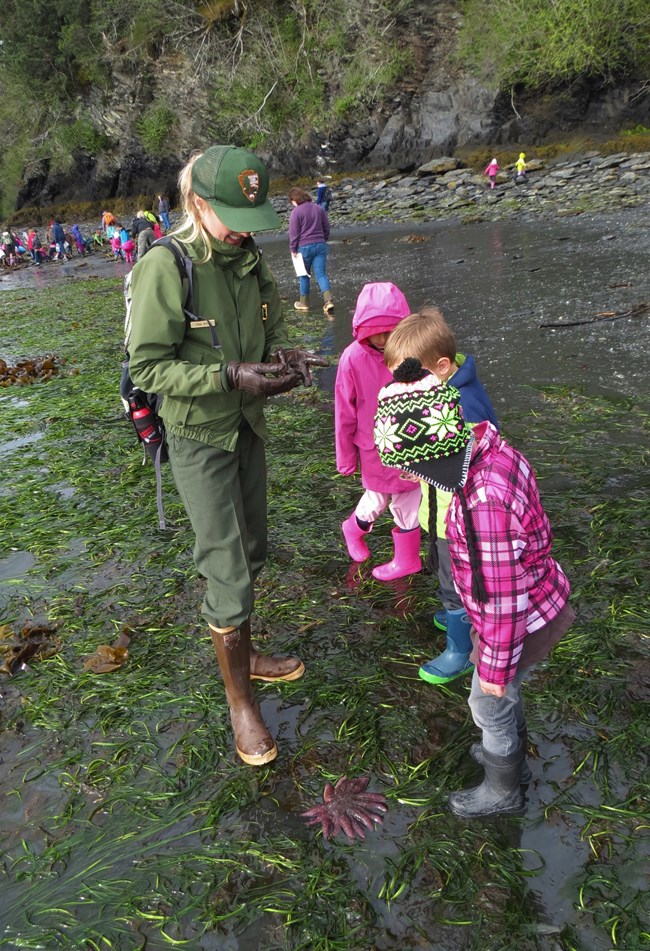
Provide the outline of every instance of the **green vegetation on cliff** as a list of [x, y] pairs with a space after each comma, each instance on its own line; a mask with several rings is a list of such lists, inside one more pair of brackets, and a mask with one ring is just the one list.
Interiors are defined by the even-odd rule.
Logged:
[[598, 78], [609, 81], [632, 75], [645, 76], [650, 66], [650, 8], [646, 0], [513, 0], [464, 0], [464, 21], [460, 41], [460, 53], [465, 60], [501, 89], [520, 85], [531, 88], [573, 81], [581, 77]]
[[650, 17], [647, 0], [454, 0], [431, 6], [421, 0], [74, 0], [5, 0], [0, 35], [0, 140], [0, 216], [13, 210], [24, 178], [49, 179], [58, 172], [71, 173], [79, 156], [105, 156], [111, 168], [119, 168], [123, 158], [170, 158], [173, 166], [191, 146], [221, 139], [286, 155], [314, 138], [356, 127], [403, 88], [411, 89], [424, 68], [435, 65], [438, 31], [456, 35], [456, 8], [463, 11], [459, 50], [465, 65], [496, 89], [519, 85], [533, 89], [586, 76], [612, 81], [631, 75], [643, 77], [650, 61]]
[[[210, 0], [204, 4], [183, 0], [36, 0], [6, 0], [6, 24], [1, 30], [0, 79], [10, 101], [0, 103], [0, 131], [5, 146], [0, 159], [0, 214], [13, 208], [24, 167], [45, 162], [49, 172], [70, 169], [75, 148], [88, 155], [111, 150], [119, 154], [121, 141], [136, 141], [144, 154], [179, 156], [188, 146], [182, 123], [193, 110], [200, 113], [202, 134], [206, 140], [222, 140], [250, 146], [298, 141], [306, 129], [325, 129], [351, 112], [361, 116], [408, 67], [411, 54], [396, 41], [395, 19], [413, 5], [411, 0], [375, 0], [369, 5], [356, 0], [268, 0]], [[167, 74], [197, 91], [197, 96], [171, 95]], [[105, 116], [109, 111], [123, 115], [122, 125], [113, 129]]]

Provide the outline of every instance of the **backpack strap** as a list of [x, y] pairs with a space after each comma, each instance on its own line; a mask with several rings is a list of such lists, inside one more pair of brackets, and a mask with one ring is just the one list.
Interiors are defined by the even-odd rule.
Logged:
[[161, 531], [165, 531], [167, 527], [164, 515], [164, 511], [162, 497], [162, 479], [161, 466], [163, 447], [162, 441], [157, 450], [154, 459], [154, 466], [156, 482], [156, 497], [158, 516], [158, 526]]
[[184, 244], [173, 236], [164, 236], [152, 244], [148, 250], [149, 253], [153, 247], [160, 246], [168, 248], [172, 253], [182, 282], [187, 281], [187, 291], [183, 306], [183, 311], [188, 324], [200, 321], [208, 326], [211, 336], [213, 348], [217, 349], [220, 345], [213, 320], [203, 320], [193, 312], [193, 263]]

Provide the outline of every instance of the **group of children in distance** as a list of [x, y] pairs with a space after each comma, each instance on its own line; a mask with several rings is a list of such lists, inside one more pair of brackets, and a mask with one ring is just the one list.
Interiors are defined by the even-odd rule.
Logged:
[[[521, 184], [526, 182], [526, 170], [527, 166], [525, 153], [521, 152], [515, 164], [516, 173], [515, 176], [515, 183]], [[497, 175], [501, 168], [495, 156], [484, 170], [484, 174], [489, 177], [491, 191], [496, 187]]]
[[[165, 229], [169, 229], [169, 200], [161, 194], [159, 198], [160, 219], [150, 211], [140, 210], [133, 220], [130, 231], [116, 219], [112, 212], [103, 210], [100, 226], [91, 237], [84, 237], [78, 225], [74, 224], [67, 233], [57, 218], [52, 220], [45, 239], [46, 243], [44, 247], [37, 229], [32, 227], [20, 237], [14, 231], [4, 231], [0, 236], [0, 263], [10, 266], [20, 262], [27, 251], [34, 264], [39, 265], [48, 260], [69, 260], [74, 246], [80, 256], [86, 255], [94, 247], [102, 248], [105, 240], [110, 244], [114, 258], [132, 264], [137, 254], [142, 254], [148, 245], [163, 235], [162, 224]], [[145, 228], [151, 233], [144, 236], [149, 241], [140, 242], [139, 235]]]
[[133, 263], [133, 259], [135, 248], [135, 244], [128, 230], [122, 225], [118, 223], [117, 224], [108, 226], [107, 235], [110, 230], [109, 241], [113, 254], [115, 260], [121, 260], [127, 263]]
[[453, 813], [467, 818], [520, 812], [525, 802], [521, 787], [532, 778], [526, 761], [527, 733], [520, 686], [527, 671], [547, 654], [573, 623], [567, 577], [551, 555], [552, 533], [529, 462], [501, 438], [493, 406], [477, 375], [474, 358], [457, 352], [455, 338], [439, 309], [431, 306], [412, 314], [403, 293], [392, 283], [365, 284], [358, 298], [353, 319], [354, 341], [342, 352], [335, 387], [336, 465], [342, 475], [360, 473], [364, 492], [353, 512], [343, 521], [342, 531], [351, 560], [362, 563], [371, 557], [367, 539], [377, 518], [389, 507], [394, 520], [392, 560], [371, 570], [376, 579], [388, 582], [420, 571], [421, 526], [429, 531], [431, 567], [437, 571], [443, 609], [435, 614], [434, 625], [447, 634], [443, 653], [419, 667], [419, 675], [430, 684], [445, 684], [473, 671], [469, 703], [474, 722], [482, 732], [482, 741], [473, 745], [469, 753], [485, 770], [480, 786], [451, 794], [449, 801]]
[[[149, 244], [161, 237], [163, 233], [159, 219], [150, 211], [139, 211], [133, 220], [130, 232], [124, 225], [117, 221], [114, 215], [109, 211], [103, 211], [102, 215], [101, 224], [103, 231], [106, 235], [111, 246], [115, 260], [122, 260], [129, 264], [133, 263], [136, 254], [143, 254]], [[150, 233], [150, 241], [141, 244], [139, 237], [143, 224]]]
[[60, 260], [65, 261], [69, 260], [74, 245], [79, 255], [85, 255], [93, 242], [92, 238], [84, 238], [77, 224], [73, 225], [68, 233], [57, 219], [52, 219], [43, 242], [38, 230], [33, 227], [19, 235], [13, 231], [4, 231], [0, 241], [0, 261], [9, 266], [22, 263], [26, 252], [36, 266], [40, 266], [46, 261]]

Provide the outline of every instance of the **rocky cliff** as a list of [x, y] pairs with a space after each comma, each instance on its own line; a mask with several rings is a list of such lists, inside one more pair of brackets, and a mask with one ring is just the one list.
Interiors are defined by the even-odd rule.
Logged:
[[[461, 16], [454, 0], [427, 1], [408, 6], [408, 15], [396, 16], [390, 24], [398, 45], [409, 52], [409, 64], [396, 83], [382, 89], [373, 101], [363, 100], [321, 127], [305, 121], [298, 108], [279, 131], [265, 137], [257, 149], [277, 176], [314, 176], [322, 172], [343, 173], [362, 168], [410, 170], [434, 157], [490, 144], [540, 144], [578, 131], [599, 138], [648, 120], [650, 97], [641, 83], [608, 89], [584, 82], [542, 97], [503, 96], [464, 70], [454, 56]], [[20, 189], [17, 206], [54, 204], [67, 200], [98, 200], [164, 191], [174, 195], [177, 171], [193, 148], [202, 147], [220, 138], [214, 112], [215, 85], [211, 71], [190, 68], [200, 53], [190, 42], [182, 48], [162, 50], [154, 59], [138, 62], [117, 46], [104, 50], [113, 77], [107, 88], [86, 90], [72, 109], [89, 117], [110, 145], [93, 155], [74, 149], [68, 167], [55, 171], [48, 160], [32, 166]], [[155, 102], [172, 102], [175, 113], [173, 131], [162, 142], [157, 155], [147, 151], [138, 132], [142, 118]], [[325, 103], [333, 96], [337, 77], [321, 69]]]

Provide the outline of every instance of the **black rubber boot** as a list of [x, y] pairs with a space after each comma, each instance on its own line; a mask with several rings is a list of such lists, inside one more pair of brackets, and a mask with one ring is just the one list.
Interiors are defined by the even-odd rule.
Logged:
[[516, 752], [507, 757], [497, 756], [483, 748], [482, 752], [485, 775], [483, 783], [477, 787], [452, 793], [449, 798], [450, 809], [455, 815], [465, 818], [478, 818], [506, 814], [522, 813], [524, 806], [524, 797], [520, 788], [521, 773], [523, 758], [523, 750], [521, 746]]
[[[525, 725], [522, 730], [517, 730], [520, 741], [523, 754], [520, 784], [526, 786], [532, 781], [532, 774], [527, 760], [528, 738], [527, 729]], [[477, 742], [471, 745], [469, 752], [470, 757], [479, 765], [484, 766], [483, 751], [482, 743]]]

